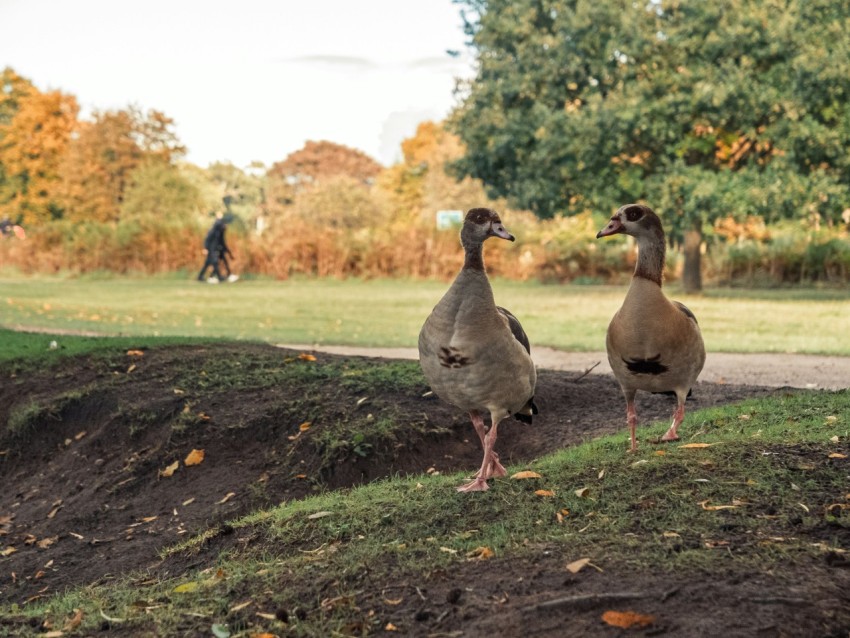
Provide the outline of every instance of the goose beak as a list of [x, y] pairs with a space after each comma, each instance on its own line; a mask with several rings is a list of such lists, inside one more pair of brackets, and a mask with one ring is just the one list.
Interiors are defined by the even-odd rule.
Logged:
[[610, 220], [610, 223], [597, 233], [596, 238], [600, 238], [624, 232], [624, 227], [621, 221], [616, 216]]
[[489, 234], [493, 236], [499, 237], [511, 241], [515, 241], [515, 236], [508, 232], [502, 224], [491, 224], [491, 226]]

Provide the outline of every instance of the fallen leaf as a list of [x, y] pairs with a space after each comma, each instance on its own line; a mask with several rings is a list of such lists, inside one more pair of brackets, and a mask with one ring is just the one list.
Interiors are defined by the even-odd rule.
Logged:
[[680, 538], [680, 534], [679, 534], [675, 532], [663, 532], [663, 536], [667, 538]]
[[199, 583], [195, 582], [189, 582], [176, 586], [172, 591], [175, 593], [188, 593], [196, 591], [199, 587]]
[[46, 549], [52, 545], [58, 540], [58, 536], [54, 536], [52, 537], [44, 538], [36, 543], [37, 546], [42, 549]]
[[467, 553], [467, 557], [474, 560], [485, 560], [493, 557], [494, 553], [491, 549], [487, 547], [482, 546], [474, 549]]
[[253, 601], [249, 600], [242, 603], [237, 604], [233, 606], [228, 610], [231, 612], [235, 612], [245, 608], [251, 605]]
[[132, 364], [128, 367], [127, 372], [128, 374], [132, 372], [132, 371], [136, 369], [136, 364]]
[[831, 424], [836, 422], [838, 417], [834, 415], [830, 415], [826, 417], [826, 422], [827, 424]]
[[16, 547], [11, 546], [7, 546], [5, 550], [0, 550], [0, 557], [4, 557], [8, 556], [17, 551]]
[[183, 463], [187, 466], [191, 466], [198, 465], [203, 462], [205, 455], [204, 449], [192, 449], [185, 459]]
[[580, 571], [590, 563], [591, 558], [583, 558], [574, 561], [566, 565], [566, 569], [570, 572], [574, 574]]
[[224, 504], [236, 495], [234, 492], [228, 492], [219, 502], [218, 500], [217, 504]]
[[86, 431], [81, 431], [75, 435], [74, 438], [74, 439], [78, 441], [85, 437], [87, 433]]
[[126, 354], [129, 356], [133, 356], [140, 357], [144, 356], [144, 352], [140, 350], [134, 349], [130, 349], [132, 350], [128, 350]]
[[839, 440], [839, 436], [836, 435], [832, 437], [831, 436], [830, 441], [834, 443], [838, 443], [840, 439]]
[[64, 636], [64, 631], [55, 630], [42, 634], [40, 634], [41, 638], [59, 638], [63, 636]]
[[302, 353], [298, 355], [298, 359], [305, 361], [316, 361], [316, 357], [314, 355], [306, 353]]
[[709, 501], [710, 500], [706, 500], [699, 503], [704, 510], [711, 511], [716, 511], [728, 509], [733, 509], [739, 506], [734, 504], [728, 505], [708, 505]]
[[190, 498], [185, 501], [183, 501], [181, 505], [183, 506], [187, 506], [195, 501], [195, 497], [191, 497], [193, 498]]
[[313, 520], [329, 516], [331, 516], [333, 513], [329, 511], [321, 511], [308, 515], [307, 518], [309, 520]]
[[539, 489], [534, 492], [534, 494], [539, 496], [546, 497], [554, 497], [555, 495], [554, 491], [550, 490]]
[[603, 468], [598, 474], [598, 479], [600, 480], [604, 478], [605, 473], [605, 469]]
[[655, 622], [655, 617], [650, 615], [645, 615], [630, 611], [624, 611], [622, 612], [610, 610], [602, 613], [602, 620], [606, 623], [610, 625], [626, 629], [634, 627], [647, 627]]
[[301, 479], [306, 479], [308, 475], [304, 474], [298, 474], [294, 476], [296, 477], [294, 478]]
[[308, 422], [304, 422], [299, 425], [299, 430], [300, 432], [304, 432], [310, 429], [312, 422], [306, 421]]
[[443, 546], [442, 545], [439, 549], [439, 550], [445, 552], [445, 553], [456, 554], [457, 550]]
[[653, 453], [657, 456], [662, 456], [666, 455], [666, 451], [664, 450], [657, 450]]
[[680, 445], [677, 447], [684, 449], [700, 449], [709, 447], [713, 445], [708, 443], [691, 443], [687, 444]]
[[575, 495], [580, 498], [586, 498], [589, 492], [589, 488], [585, 487], [577, 490], [575, 490]]
[[631, 467], [637, 467], [650, 462], [646, 459], [642, 459], [637, 461], [636, 461], [631, 464]]
[[539, 478], [543, 478], [539, 473], [532, 471], [521, 471], [511, 475], [510, 478], [519, 480], [524, 479]]
[[839, 453], [830, 453], [828, 457], [828, 458], [835, 459], [844, 459], [848, 458], [847, 455]]
[[393, 624], [389, 622], [385, 625], [384, 630], [387, 631], [398, 631], [398, 628]]
[[724, 547], [728, 547], [730, 544], [730, 542], [725, 540], [706, 540], [704, 543], [705, 547], [710, 549]]
[[179, 466], [179, 461], [175, 461], [164, 469], [159, 471], [159, 477], [171, 477], [178, 468]]
[[383, 601], [384, 603], [392, 606], [396, 606], [402, 603], [404, 599], [403, 598], [393, 599], [389, 599], [385, 597], [384, 596]]
[[[256, 615], [267, 620], [277, 620], [274, 614], [267, 613], [263, 612], [256, 612]], [[268, 636], [273, 637], [273, 634], [264, 633], [256, 636]]]
[[62, 630], [68, 631], [72, 631], [78, 627], [82, 622], [83, 617], [83, 613], [81, 609], [74, 609], [74, 616], [66, 620]]

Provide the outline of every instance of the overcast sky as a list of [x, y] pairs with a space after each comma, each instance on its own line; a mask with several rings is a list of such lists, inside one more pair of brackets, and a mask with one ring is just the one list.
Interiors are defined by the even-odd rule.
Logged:
[[[43, 91], [57, 89], [77, 96], [84, 118], [94, 110], [118, 109], [134, 104], [144, 109], [158, 109], [176, 121], [176, 132], [188, 151], [187, 160], [203, 166], [215, 161], [229, 161], [243, 168], [255, 159], [270, 165], [303, 146], [305, 140], [328, 140], [360, 149], [387, 166], [400, 158], [399, 141], [413, 134], [418, 121], [443, 118], [455, 103], [454, 78], [472, 76], [473, 64], [466, 49], [459, 8], [449, 0], [160, 0], [0, 0], [0, 66], [10, 66]], [[449, 57], [447, 50], [462, 51], [460, 58]]]

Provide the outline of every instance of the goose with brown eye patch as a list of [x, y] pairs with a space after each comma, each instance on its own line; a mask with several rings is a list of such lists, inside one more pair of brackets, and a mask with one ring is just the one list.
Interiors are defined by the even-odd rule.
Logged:
[[627, 421], [630, 431], [630, 452], [637, 449], [636, 432], [637, 418], [634, 401], [637, 390], [676, 395], [677, 403], [671, 426], [660, 440], [669, 441], [678, 440], [677, 430], [684, 417], [685, 403], [705, 363], [705, 349], [699, 326], [693, 313], [681, 303], [669, 300], [661, 291], [666, 249], [663, 229], [660, 219], [647, 205], [631, 204], [620, 207], [596, 238], [619, 234], [634, 236], [638, 245], [638, 258], [631, 284], [622, 306], [610, 322], [606, 338], [608, 359], [614, 374], [619, 383], [627, 404]]
[[[420, 364], [426, 379], [436, 395], [468, 413], [483, 448], [482, 464], [473, 480], [459, 487], [458, 491], [480, 491], [489, 489], [487, 479], [507, 475], [494, 449], [498, 425], [505, 417], [513, 415], [520, 421], [531, 423], [532, 415], [537, 413], [533, 400], [536, 383], [536, 369], [530, 355], [530, 343], [518, 319], [510, 312], [497, 306], [484, 268], [483, 243], [492, 236], [514, 242], [514, 236], [507, 230], [496, 212], [486, 208], [475, 208], [467, 213], [460, 234], [465, 255], [463, 267], [448, 290], [426, 320], [419, 334]], [[485, 426], [484, 418], [489, 413], [490, 419], [489, 431]]]

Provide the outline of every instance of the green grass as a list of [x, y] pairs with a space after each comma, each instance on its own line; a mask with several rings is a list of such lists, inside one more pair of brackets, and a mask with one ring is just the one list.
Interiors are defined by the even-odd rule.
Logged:
[[[122, 621], [113, 625], [160, 635], [208, 633], [214, 624], [227, 625], [233, 634], [250, 635], [264, 631], [299, 636], [334, 635], [353, 623], [378, 632], [388, 620], [379, 613], [369, 614], [371, 602], [356, 595], [368, 583], [387, 585], [422, 581], [423, 575], [438, 569], [461, 570], [482, 546], [493, 552], [493, 561], [532, 558], [545, 550], [571, 560], [587, 557], [606, 571], [633, 570], [667, 573], [697, 570], [705, 577], [735, 570], [747, 575], [771, 565], [787, 569], [821, 557], [836, 543], [827, 530], [850, 529], [850, 511], [829, 505], [846, 502], [848, 460], [829, 458], [830, 452], [846, 451], [850, 429], [850, 391], [832, 393], [799, 393], [689, 414], [683, 428], [691, 441], [710, 443], [710, 447], [690, 449], [672, 445], [659, 450], [647, 445], [634, 455], [625, 454], [622, 436], [608, 437], [550, 455], [526, 466], [509, 469], [535, 469], [543, 478], [524, 480], [498, 479], [487, 493], [459, 494], [453, 490], [461, 475], [385, 480], [351, 490], [328, 493], [259, 512], [232, 523], [235, 535], [251, 541], [204, 562], [205, 568], [155, 580], [141, 574], [85, 588], [12, 612], [61, 625], [74, 609], [83, 610], [82, 632], [96, 632], [105, 615]], [[196, 551], [221, 530], [214, 529], [171, 550], [171, 554]], [[308, 611], [302, 619], [290, 612], [288, 627], [255, 612], [274, 614], [277, 609]], [[642, 429], [643, 439], [664, 433], [665, 423]], [[228, 611], [243, 600], [252, 602], [245, 615]], [[536, 489], [553, 490], [554, 497], [537, 496]], [[321, 605], [321, 600], [339, 596], [337, 605]]]
[[[7, 277], [0, 280], [0, 326], [130, 336], [181, 336], [265, 341], [274, 343], [415, 347], [420, 326], [449, 284], [434, 281], [301, 279], [285, 281], [247, 280], [234, 284], [213, 286], [172, 278], [111, 278]], [[850, 355], [850, 341], [834, 337], [850, 333], [850, 292], [809, 289], [760, 291], [712, 290], [702, 297], [687, 297], [671, 287], [667, 293], [689, 306], [699, 318], [708, 351], [749, 352], [793, 352]], [[498, 280], [493, 282], [497, 302], [518, 315], [534, 345], [579, 351], [603, 351], [606, 326], [625, 295], [625, 286], [562, 286]], [[4, 345], [0, 345], [0, 358], [6, 358]], [[54, 337], [61, 346], [66, 338]]]

